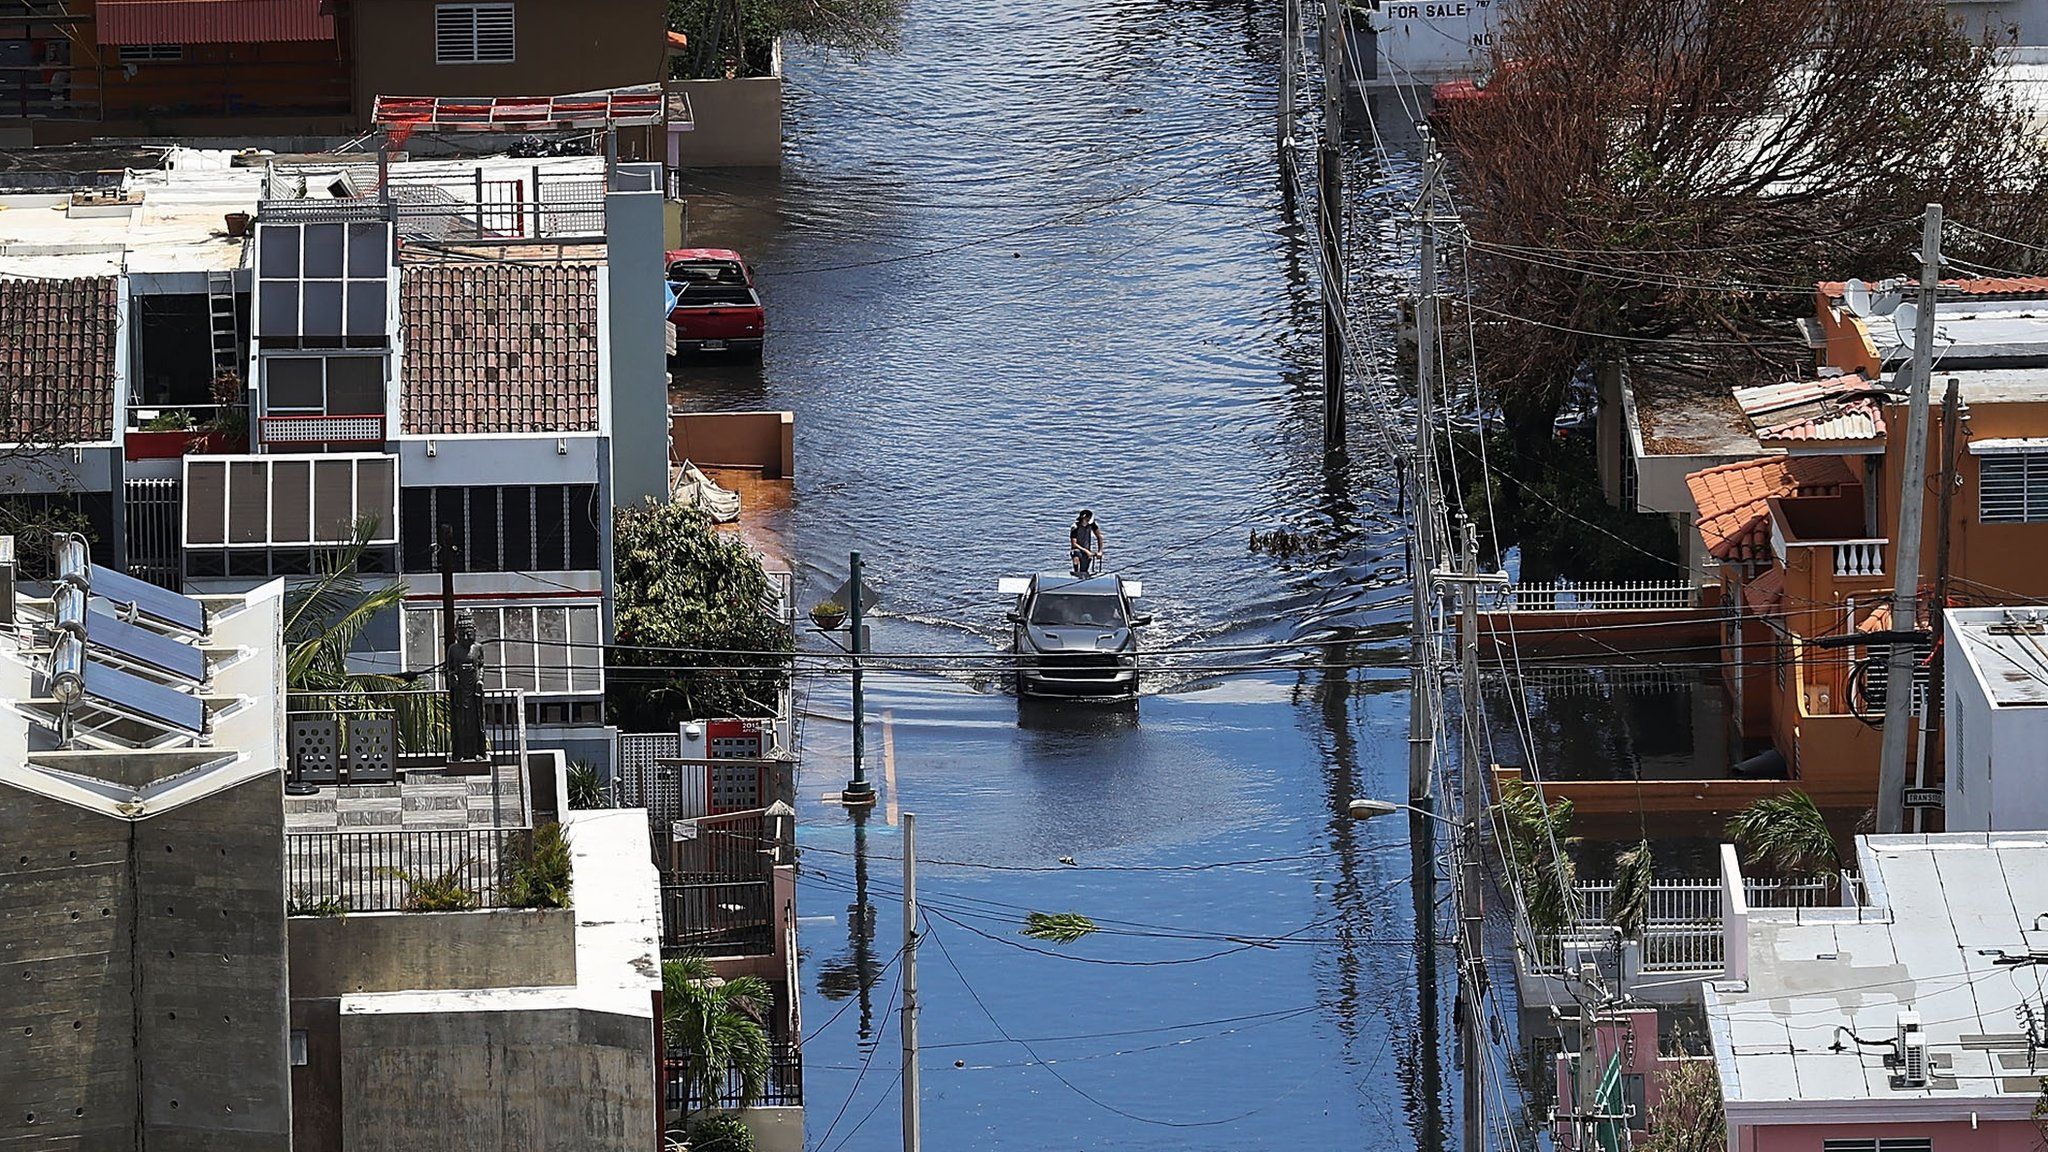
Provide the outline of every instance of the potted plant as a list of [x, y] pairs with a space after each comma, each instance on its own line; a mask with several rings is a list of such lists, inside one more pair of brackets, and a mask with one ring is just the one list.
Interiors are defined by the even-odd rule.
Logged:
[[192, 450], [202, 452], [227, 453], [246, 451], [249, 439], [249, 427], [245, 396], [239, 371], [226, 369], [217, 373], [212, 383], [212, 398], [216, 407], [214, 416], [198, 429], [202, 435], [191, 443]]
[[817, 627], [826, 631], [836, 630], [844, 624], [847, 616], [847, 608], [835, 600], [827, 599], [816, 603], [810, 610], [810, 618]]
[[227, 235], [231, 238], [245, 238], [249, 233], [253, 218], [251, 214], [244, 212], [230, 212], [223, 215]]

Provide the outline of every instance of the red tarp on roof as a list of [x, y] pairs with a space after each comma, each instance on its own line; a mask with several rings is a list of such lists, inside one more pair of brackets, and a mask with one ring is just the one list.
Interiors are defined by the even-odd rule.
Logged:
[[255, 43], [335, 40], [335, 20], [324, 0], [98, 0], [94, 21], [99, 45]]

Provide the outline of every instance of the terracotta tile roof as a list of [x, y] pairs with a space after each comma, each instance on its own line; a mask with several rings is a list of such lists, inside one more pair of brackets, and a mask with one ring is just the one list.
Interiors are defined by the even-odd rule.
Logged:
[[439, 434], [592, 431], [599, 429], [599, 373], [596, 269], [585, 265], [498, 264], [407, 266], [402, 272], [400, 300], [404, 344], [402, 416], [406, 434]]
[[0, 280], [0, 441], [36, 444], [94, 442], [113, 439], [113, 424], [118, 296], [114, 277], [92, 277], [66, 280]]
[[1743, 599], [1751, 609], [1768, 612], [1784, 597], [1784, 575], [1783, 570], [1773, 566], [1743, 587]]
[[1883, 403], [1888, 394], [1882, 386], [1854, 373], [1826, 379], [1797, 381], [1735, 389], [1734, 396], [1760, 442], [1785, 441], [1874, 441], [1885, 435]]
[[1840, 458], [1829, 456], [1777, 456], [1722, 465], [1688, 475], [1687, 485], [1699, 510], [1697, 528], [1710, 554], [1724, 561], [1756, 560], [1767, 554], [1770, 540], [1768, 500], [1774, 497], [1826, 494], [1854, 482], [1854, 478]]
[[[2029, 297], [2048, 295], [2048, 276], [2026, 276], [2022, 277], [1980, 277], [1940, 280], [1940, 286], [1943, 291], [1974, 296], [1996, 296]], [[1839, 301], [1846, 292], [1846, 282], [1824, 281], [1816, 285], [1822, 296]], [[1914, 281], [1908, 284], [1907, 291], [1912, 292]]]

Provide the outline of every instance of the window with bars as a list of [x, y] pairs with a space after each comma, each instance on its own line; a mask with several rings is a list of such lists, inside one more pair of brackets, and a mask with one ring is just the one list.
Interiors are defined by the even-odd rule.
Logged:
[[2048, 453], [2011, 453], [1983, 456], [1979, 463], [1979, 518], [1982, 523], [2023, 523], [2048, 522]]
[[392, 240], [390, 223], [379, 221], [326, 221], [307, 223], [262, 223], [257, 228], [256, 257], [255, 333], [260, 344], [267, 348], [383, 348], [389, 344], [388, 285]]
[[512, 63], [515, 59], [514, 4], [509, 2], [490, 3], [447, 3], [435, 5], [436, 64], [483, 64]]
[[1882, 1138], [1878, 1139], [1828, 1139], [1823, 1141], [1823, 1152], [1931, 1152], [1931, 1138]]
[[146, 45], [120, 45], [117, 54], [117, 62], [123, 64], [159, 62], [177, 62], [182, 60], [184, 55], [183, 46], [178, 44], [150, 44]]
[[601, 568], [598, 489], [596, 485], [513, 485], [494, 486], [406, 488], [402, 495], [403, 547], [406, 571], [429, 572], [437, 569], [435, 554], [441, 524], [454, 526], [458, 554], [456, 572], [594, 571]]
[[[543, 694], [591, 694], [603, 691], [603, 656], [599, 609], [595, 604], [495, 604], [470, 608], [484, 652], [484, 685], [487, 690], [523, 690]], [[444, 649], [438, 605], [407, 606], [404, 619], [404, 659], [407, 670], [431, 670], [441, 665]]]

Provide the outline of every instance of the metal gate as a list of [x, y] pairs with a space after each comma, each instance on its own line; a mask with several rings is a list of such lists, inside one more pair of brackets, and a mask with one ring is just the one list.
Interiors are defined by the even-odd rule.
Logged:
[[174, 478], [132, 478], [125, 482], [125, 505], [127, 572], [135, 577], [174, 591], [182, 591], [182, 555], [179, 543], [180, 507], [180, 481]]

